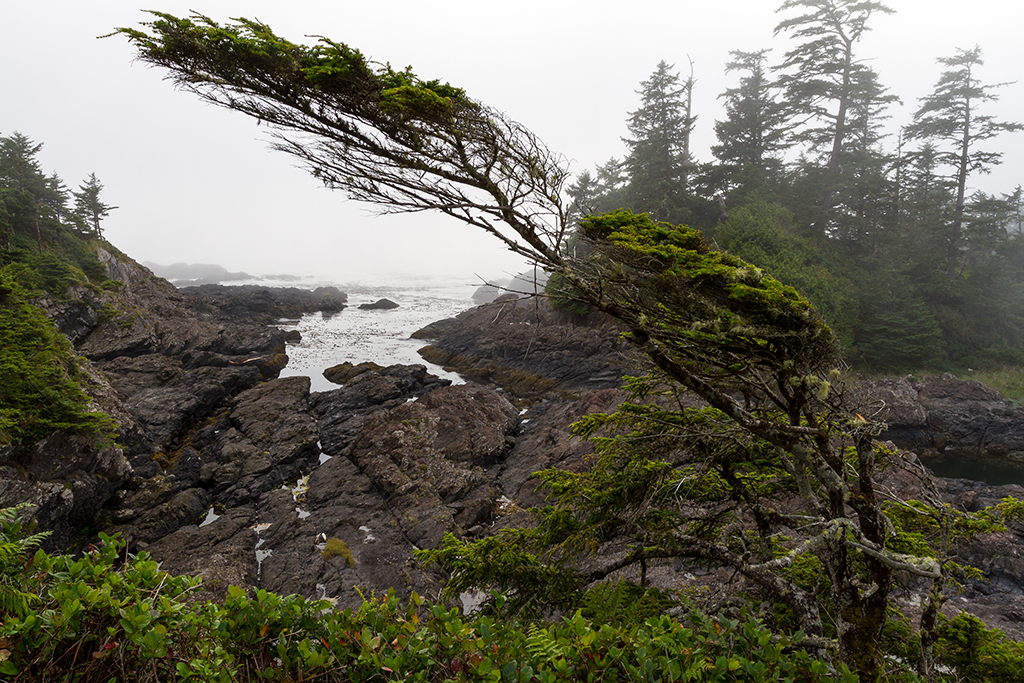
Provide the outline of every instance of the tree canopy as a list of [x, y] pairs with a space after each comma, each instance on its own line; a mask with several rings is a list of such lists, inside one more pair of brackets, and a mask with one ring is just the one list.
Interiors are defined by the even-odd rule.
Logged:
[[[647, 373], [629, 383], [631, 399], [614, 414], [587, 418], [577, 427], [582, 436], [598, 437], [599, 457], [592, 471], [579, 476], [555, 472], [544, 475], [555, 498], [538, 533], [545, 549], [584, 549], [618, 535], [629, 540], [626, 558], [582, 575], [573, 554], [537, 556], [536, 536], [518, 529], [468, 546], [451, 539], [428, 556], [456, 568], [451, 586], [479, 585], [494, 579], [524, 592], [540, 588], [549, 600], [624, 566], [671, 556], [724, 564], [746, 577], [764, 603], [784, 605], [812, 637], [810, 646], [830, 650], [866, 680], [878, 679], [884, 668], [880, 643], [895, 576], [904, 572], [942, 584], [950, 566], [926, 544], [905, 543], [888, 507], [891, 502], [875, 481], [881, 466], [901, 465], [900, 455], [872, 441], [880, 426], [848, 408], [840, 382], [841, 346], [808, 300], [752, 263], [712, 249], [698, 229], [666, 224], [626, 209], [582, 218], [572, 241], [569, 217], [584, 216], [598, 186], [619, 190], [621, 166], [614, 160], [572, 187], [572, 211], [563, 205], [568, 175], [564, 158], [546, 149], [531, 132], [453, 86], [373, 62], [349, 46], [322, 37], [313, 48], [290, 43], [259, 22], [240, 18], [225, 26], [197, 13], [185, 19], [157, 12], [141, 29], [118, 29], [137, 46], [140, 60], [164, 68], [176, 84], [211, 102], [249, 115], [269, 125], [277, 148], [302, 160], [319, 180], [388, 211], [437, 210], [492, 233], [509, 248], [548, 270], [580, 301], [616, 317], [649, 361]], [[850, 134], [845, 122], [855, 120], [851, 84], [858, 75], [849, 49], [878, 3], [844, 3], [851, 34], [813, 14], [783, 24], [827, 36], [826, 55], [843, 69], [822, 68], [841, 110], [831, 115], [831, 165]], [[866, 116], [881, 99], [879, 88], [862, 78]], [[817, 51], [790, 54], [791, 65], [821, 61]], [[836, 11], [835, 3], [807, 1], [784, 4]], [[809, 570], [821, 578], [810, 586], [800, 578]], [[925, 610], [933, 616], [942, 596], [937, 594]], [[672, 96], [671, 78], [660, 89]]]

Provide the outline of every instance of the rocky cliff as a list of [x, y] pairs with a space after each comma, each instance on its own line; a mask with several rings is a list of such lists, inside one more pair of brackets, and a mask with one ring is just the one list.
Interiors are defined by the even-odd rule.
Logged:
[[[504, 526], [532, 523], [526, 508], [544, 502], [532, 473], [548, 467], [585, 468], [590, 445], [570, 438], [570, 424], [592, 412], [613, 410], [625, 397], [618, 387], [623, 375], [642, 371], [642, 364], [609, 319], [577, 319], [551, 309], [544, 301], [503, 298], [422, 330], [418, 335], [431, 342], [423, 354], [476, 380], [458, 387], [428, 374], [424, 365], [339, 367], [331, 375], [340, 388], [310, 394], [309, 378], [277, 376], [287, 360], [284, 335], [266, 322], [344, 305], [343, 293], [211, 288], [180, 291], [134, 264], [111, 258], [107, 267], [125, 286], [102, 295], [89, 291], [62, 301], [40, 302], [85, 358], [95, 403], [118, 420], [122, 432], [117, 446], [97, 444], [59, 433], [23, 452], [0, 454], [0, 507], [32, 500], [41, 525], [54, 531], [50, 547], [73, 548], [99, 531], [122, 534], [132, 551], [147, 550], [169, 571], [203, 576], [203, 590], [195, 599], [222, 597], [230, 584], [331, 598], [340, 606], [360, 603], [359, 590], [436, 593], [446, 579], [440, 569], [422, 567], [413, 558], [414, 549], [436, 547], [447, 532], [463, 538], [480, 537]], [[861, 405], [889, 422], [888, 438], [904, 449], [968, 446], [1016, 458], [1022, 414], [982, 386], [943, 376], [920, 384], [908, 379], [867, 383], [854, 392]], [[1024, 538], [1016, 528], [963, 547], [963, 559], [982, 568], [988, 580], [967, 583], [964, 604], [1017, 637], [1024, 636]], [[649, 568], [648, 579], [666, 586], [718, 586], [730, 578], [713, 570], [669, 561]], [[1020, 487], [990, 487], [966, 480], [940, 483], [949, 502], [976, 510], [1006, 495], [1024, 495]], [[912, 495], [914, 481], [894, 479], [893, 485]], [[915, 455], [904, 453], [909, 468], [921, 469]], [[610, 545], [601, 551], [613, 555], [625, 550]]]

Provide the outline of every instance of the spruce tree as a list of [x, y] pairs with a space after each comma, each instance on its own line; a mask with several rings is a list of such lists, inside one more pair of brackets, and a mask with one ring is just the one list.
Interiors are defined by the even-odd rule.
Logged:
[[730, 51], [732, 59], [726, 66], [726, 73], [737, 71], [741, 74], [738, 86], [724, 91], [719, 97], [724, 99], [726, 118], [713, 124], [718, 144], [712, 147], [713, 154], [727, 168], [733, 184], [737, 183], [741, 173], [746, 184], [760, 186], [773, 181], [777, 182], [782, 171], [781, 153], [788, 145], [786, 140], [785, 111], [766, 69], [767, 49], [754, 52]]
[[687, 188], [687, 177], [691, 160], [689, 156], [689, 138], [696, 120], [687, 114], [694, 81], [692, 76], [685, 81], [681, 81], [678, 73], [672, 73], [673, 66], [662, 60], [650, 78], [641, 84], [641, 106], [629, 115], [627, 126], [631, 137], [624, 140], [630, 150], [623, 163], [629, 178], [627, 194], [628, 205], [635, 210], [648, 212], [662, 220], [678, 220]]
[[107, 217], [110, 211], [119, 207], [105, 204], [100, 200], [100, 193], [104, 188], [94, 173], [90, 173], [89, 177], [80, 187], [79, 191], [72, 191], [75, 198], [75, 211], [91, 228], [92, 234], [97, 237], [103, 236], [100, 226], [101, 220]]
[[938, 163], [950, 169], [954, 195], [947, 258], [945, 268], [947, 275], [954, 275], [960, 258], [964, 229], [968, 178], [975, 173], [983, 173], [1001, 162], [1002, 152], [978, 149], [978, 145], [1003, 133], [1024, 130], [1024, 124], [998, 121], [992, 116], [978, 112], [980, 106], [1000, 99], [994, 91], [1008, 83], [988, 85], [982, 83], [976, 71], [984, 64], [980, 47], [976, 46], [970, 50], [958, 49], [953, 57], [937, 59], [939, 63], [950, 68], [941, 74], [933, 92], [921, 99], [921, 105], [914, 115], [914, 121], [906, 130], [908, 139], [933, 143]]

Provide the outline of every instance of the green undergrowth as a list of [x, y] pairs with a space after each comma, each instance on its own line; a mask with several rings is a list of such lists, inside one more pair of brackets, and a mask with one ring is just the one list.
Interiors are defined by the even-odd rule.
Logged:
[[[147, 554], [127, 555], [120, 539], [102, 536], [102, 542], [80, 557], [35, 552], [32, 557], [12, 552], [0, 556], [3, 589], [22, 598], [9, 604], [0, 631], [0, 678], [11, 681], [277, 681], [486, 681], [492, 683], [553, 683], [557, 681], [835, 681], [827, 666], [800, 648], [800, 637], [780, 640], [754, 619], [733, 620], [712, 618], [695, 612], [678, 621], [665, 615], [632, 625], [598, 624], [577, 613], [552, 623], [524, 622], [502, 616], [503, 596], [492, 595], [497, 612], [489, 616], [465, 614], [414, 595], [405, 603], [392, 594], [367, 597], [359, 608], [335, 611], [330, 602], [231, 587], [223, 604], [189, 604], [188, 597], [200, 580], [167, 575]], [[12, 524], [5, 524], [1, 547], [10, 546]]]
[[[492, 592], [488, 612], [469, 615], [414, 594], [405, 602], [391, 593], [365, 597], [359, 608], [337, 611], [331, 602], [230, 587], [223, 604], [188, 600], [202, 581], [194, 577], [168, 575], [147, 553], [127, 554], [121, 539], [100, 534], [100, 542], [81, 555], [52, 555], [35, 548], [46, 534], [33, 534], [25, 505], [0, 511], [0, 680], [24, 683], [53, 681], [85, 683], [177, 681], [231, 682], [272, 681], [557, 683], [682, 682], [857, 681], [851, 673], [836, 670], [804, 649], [802, 633], [781, 637], [744, 612], [739, 619], [709, 616], [693, 608], [678, 618], [613, 604], [619, 592], [614, 586], [594, 595], [601, 604], [549, 622], [517, 618], [505, 612], [506, 597]], [[1017, 680], [1024, 648], [970, 615], [943, 620], [937, 650], [948, 669], [935, 680], [1002, 683]], [[886, 681], [917, 681], [905, 668]]]
[[30, 303], [26, 290], [5, 271], [0, 269], [0, 378], [0, 444], [32, 443], [46, 437], [55, 430], [62, 429], [112, 438], [115, 427], [110, 417], [90, 409], [90, 399], [83, 390], [83, 379], [70, 344], [57, 330], [42, 311]]

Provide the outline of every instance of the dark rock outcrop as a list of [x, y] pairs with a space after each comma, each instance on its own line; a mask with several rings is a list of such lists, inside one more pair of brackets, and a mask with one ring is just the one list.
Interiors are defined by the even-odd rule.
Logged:
[[295, 319], [306, 313], [322, 312], [333, 313], [345, 308], [348, 296], [333, 286], [324, 287], [308, 290], [292, 287], [264, 287], [257, 285], [227, 286], [216, 284], [206, 284], [192, 287], [184, 287], [180, 290], [197, 312], [236, 324], [244, 322], [270, 324], [282, 319]]
[[362, 310], [391, 310], [399, 307], [400, 305], [386, 298], [382, 298], [375, 302], [360, 304], [358, 308]]
[[855, 389], [855, 396], [864, 414], [887, 423], [888, 427], [882, 438], [891, 440], [901, 447], [917, 452], [923, 456], [949, 452], [967, 456], [1024, 462], [1024, 409], [1017, 408], [995, 391], [974, 380], [961, 380], [950, 374], [945, 374], [917, 381], [911, 377], [890, 378], [864, 383]]
[[511, 293], [498, 298], [494, 303], [469, 310], [456, 317], [455, 322], [427, 328], [413, 336], [437, 336], [432, 344], [419, 351], [429, 361], [455, 371], [478, 382], [497, 385], [518, 398], [531, 399], [560, 395], [564, 396], [583, 391], [618, 387], [625, 371], [640, 362], [635, 353], [620, 337], [620, 330], [611, 320], [594, 313], [589, 320], [575, 320], [570, 314], [556, 311], [546, 299], [521, 299]]

